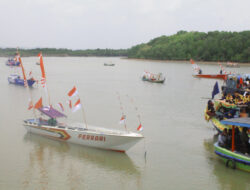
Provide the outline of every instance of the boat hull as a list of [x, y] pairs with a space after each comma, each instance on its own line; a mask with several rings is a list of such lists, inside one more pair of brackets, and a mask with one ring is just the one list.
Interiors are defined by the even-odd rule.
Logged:
[[225, 80], [227, 79], [227, 75], [225, 74], [211, 75], [213, 74], [195, 74], [197, 75], [193, 75], [193, 77], [200, 78], [216, 79], [220, 79]]
[[34, 121], [36, 120], [24, 120], [24, 126], [26, 127], [27, 131], [32, 133], [37, 134], [48, 137], [53, 139], [58, 140], [64, 141], [80, 145], [97, 148], [116, 151], [121, 152], [125, 152], [133, 146], [143, 138], [142, 134], [135, 133], [129, 132], [131, 133], [121, 131], [120, 133], [112, 133], [111, 130], [103, 130], [103, 128], [100, 128], [88, 126], [88, 129], [71, 127], [55, 126], [41, 125]]
[[[19, 85], [20, 86], [24, 86], [24, 80], [20, 78], [16, 78], [8, 77], [8, 82], [11, 84]], [[29, 87], [33, 86], [33, 85], [35, 82], [35, 80], [30, 79], [28, 80], [27, 81]]]
[[143, 77], [142, 80], [145, 81], [151, 82], [154, 83], [164, 83], [165, 79], [165, 78], [161, 80], [156, 80], [148, 79]]
[[226, 165], [235, 168], [233, 169], [238, 169], [243, 170], [249, 172], [250, 172], [250, 157], [248, 156], [243, 155], [239, 153], [230, 151], [230, 150], [223, 148], [217, 145], [219, 144], [217, 143], [214, 144], [215, 154], [216, 154], [224, 161]]

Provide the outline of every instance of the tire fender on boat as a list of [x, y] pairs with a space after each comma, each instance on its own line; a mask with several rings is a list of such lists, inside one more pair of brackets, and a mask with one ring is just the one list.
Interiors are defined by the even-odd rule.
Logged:
[[236, 169], [236, 164], [235, 160], [231, 159], [228, 159], [226, 162], [226, 167], [229, 167], [230, 162], [232, 162], [232, 169]]

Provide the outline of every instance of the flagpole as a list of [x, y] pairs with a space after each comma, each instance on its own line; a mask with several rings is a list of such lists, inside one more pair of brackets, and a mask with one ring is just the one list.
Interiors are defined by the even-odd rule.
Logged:
[[[120, 108], [122, 112], [123, 117], [125, 115], [124, 112], [121, 101], [119, 93], [117, 92], [118, 99], [120, 104]], [[126, 117], [124, 120], [124, 126], [126, 130], [127, 131], [128, 131], [126, 125]]]
[[[81, 103], [82, 105], [81, 106], [83, 115], [83, 119], [86, 126], [86, 129], [88, 129], [86, 117], [85, 112], [83, 107], [83, 103], [80, 101]], [[77, 95], [79, 99], [80, 100], [80, 98], [78, 94]]]

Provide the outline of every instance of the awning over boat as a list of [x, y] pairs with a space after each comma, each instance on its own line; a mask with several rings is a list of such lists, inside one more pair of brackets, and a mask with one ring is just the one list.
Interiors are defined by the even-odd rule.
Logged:
[[59, 111], [55, 109], [51, 106], [46, 106], [44, 107], [38, 109], [38, 110], [49, 117], [53, 118], [66, 117], [66, 115], [65, 115]]
[[250, 117], [243, 118], [243, 117], [241, 118], [234, 118], [226, 120], [222, 120], [221, 123], [227, 125], [233, 125], [237, 126], [250, 128]]

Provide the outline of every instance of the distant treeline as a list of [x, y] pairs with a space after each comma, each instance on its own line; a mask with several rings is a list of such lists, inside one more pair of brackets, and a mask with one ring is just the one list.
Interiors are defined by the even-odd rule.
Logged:
[[[127, 56], [127, 49], [120, 49], [116, 50], [112, 49], [96, 49], [90, 50], [92, 49], [82, 50], [74, 50], [66, 49], [46, 48], [38, 48], [36, 49], [20, 49], [18, 50], [22, 57], [31, 56], [37, 56], [38, 53], [42, 52], [44, 56]], [[15, 54], [17, 50], [18, 49], [12, 48], [0, 48], [0, 56], [5, 57], [13, 57]]]
[[[236, 32], [223, 32], [215, 31], [206, 33], [202, 32], [193, 32], [179, 31], [177, 34], [169, 36], [162, 36], [145, 43], [134, 46], [129, 49], [98, 49], [76, 50], [64, 49], [48, 48], [26, 49], [19, 49], [21, 56], [36, 56], [40, 52], [42, 52], [44, 56], [127, 56], [130, 58], [163, 60], [187, 60], [191, 59], [202, 61], [220, 61], [243, 62], [250, 62], [250, 31]], [[16, 49], [12, 48], [0, 48], [0, 56], [9, 57], [15, 55]]]
[[205, 33], [203, 32], [192, 32], [180, 31], [176, 34], [171, 36], [162, 36], [154, 39], [147, 43], [134, 46], [128, 50], [128, 57], [131, 58], [152, 59], [159, 60], [187, 60], [191, 59], [203, 61], [221, 61], [244, 62], [250, 62], [250, 31], [236, 32], [221, 32], [217, 31]]

